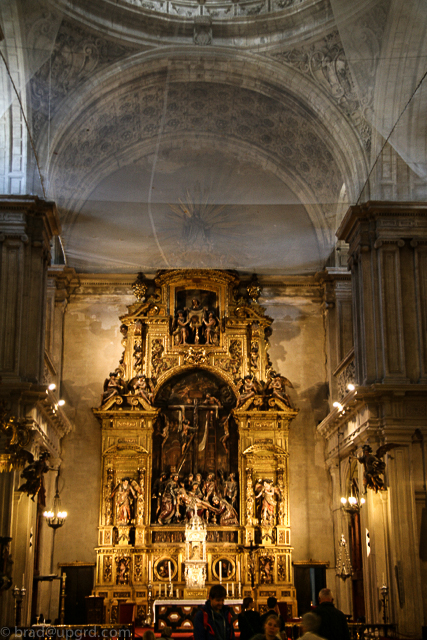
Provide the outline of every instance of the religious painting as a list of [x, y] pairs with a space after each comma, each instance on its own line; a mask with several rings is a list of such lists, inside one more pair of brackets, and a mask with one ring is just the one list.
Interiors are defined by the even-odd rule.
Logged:
[[191, 344], [197, 344], [215, 346], [219, 345], [220, 341], [219, 311], [216, 293], [211, 291], [196, 289], [182, 289], [176, 291], [175, 304], [175, 310], [172, 328], [172, 333], [173, 343], [175, 346]]
[[230, 559], [226, 558], [221, 558], [213, 562], [212, 570], [213, 574], [216, 579], [220, 581], [225, 580], [230, 580], [234, 578], [235, 574], [235, 568], [234, 564]]
[[166, 384], [157, 396], [156, 405], [161, 408], [153, 435], [153, 484], [152, 523], [172, 524], [186, 521], [196, 513], [212, 524], [238, 525], [238, 475], [236, 465], [238, 446], [237, 426], [231, 415], [235, 399], [230, 387], [211, 373], [203, 370], [194, 370], [189, 373], [179, 374]]
[[154, 567], [154, 571], [156, 579], [170, 581], [176, 578], [177, 568], [175, 561], [170, 557], [160, 558], [155, 564]]

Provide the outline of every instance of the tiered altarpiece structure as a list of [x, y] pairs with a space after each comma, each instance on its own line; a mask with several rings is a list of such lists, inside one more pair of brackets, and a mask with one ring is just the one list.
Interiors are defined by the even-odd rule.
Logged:
[[[268, 354], [272, 320], [257, 302], [261, 291], [255, 278], [244, 284], [232, 273], [217, 271], [180, 271], [161, 272], [155, 280], [145, 280], [141, 273], [133, 287], [137, 301], [128, 307], [128, 313], [121, 318], [123, 357], [106, 380], [100, 408], [94, 411], [102, 426], [102, 478], [95, 594], [105, 596], [107, 621], [117, 621], [119, 602], [133, 599], [137, 605], [137, 615], [142, 619], [150, 617], [152, 601], [163, 597], [193, 600], [205, 598], [210, 585], [221, 581], [234, 598], [253, 594], [262, 610], [270, 594], [288, 603], [289, 613], [296, 615], [296, 601], [292, 575], [292, 554], [289, 509], [288, 433], [291, 422], [296, 415], [285, 389], [291, 383], [273, 370]], [[189, 522], [203, 522], [204, 535], [189, 554]], [[191, 573], [197, 565], [198, 577]]]

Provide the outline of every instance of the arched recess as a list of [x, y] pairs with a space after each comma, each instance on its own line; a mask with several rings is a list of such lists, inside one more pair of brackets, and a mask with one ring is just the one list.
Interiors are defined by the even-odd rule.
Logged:
[[[112, 66], [107, 71], [95, 74], [80, 92], [71, 94], [64, 102], [61, 110], [52, 123], [52, 158], [50, 174], [50, 181], [53, 185], [56, 176], [64, 178], [65, 174], [62, 164], [67, 149], [74, 142], [81, 146], [87, 141], [83, 130], [95, 122], [94, 115], [103, 103], [107, 107], [113, 105], [118, 96], [135, 90], [144, 91], [155, 89], [162, 93], [163, 109], [167, 108], [168, 95], [165, 90], [172, 82], [179, 83], [199, 82], [225, 85], [255, 92], [261, 97], [268, 97], [279, 104], [303, 114], [307, 126], [312, 127], [322, 143], [331, 155], [330, 166], [335, 166], [342, 175], [349, 195], [349, 202], [354, 201], [366, 177], [366, 162], [362, 145], [354, 128], [322, 88], [318, 86], [311, 80], [285, 64], [270, 60], [256, 54], [238, 53], [233, 49], [213, 47], [201, 53], [199, 48], [190, 46], [179, 48], [165, 48], [160, 51], [138, 54]], [[57, 199], [58, 193], [54, 186], [51, 196]], [[76, 190], [69, 186], [70, 195]]]
[[[160, 410], [157, 422], [153, 432], [152, 455], [152, 475], [155, 494], [161, 494], [159, 485], [168, 478], [173, 478], [173, 474], [178, 474], [180, 484], [191, 496], [201, 491], [203, 481], [203, 499], [207, 502], [211, 501], [214, 495], [224, 496], [225, 483], [232, 472], [237, 480], [238, 438], [237, 425], [232, 417], [232, 411], [236, 404], [236, 391], [223, 374], [211, 367], [182, 367], [171, 372], [169, 376], [158, 385], [154, 403]], [[152, 506], [152, 523], [158, 521], [162, 524], [167, 523], [166, 506], [160, 503]], [[178, 522], [185, 514], [185, 502], [181, 502], [181, 514], [178, 509], [172, 517]], [[196, 481], [199, 473], [200, 480]]]

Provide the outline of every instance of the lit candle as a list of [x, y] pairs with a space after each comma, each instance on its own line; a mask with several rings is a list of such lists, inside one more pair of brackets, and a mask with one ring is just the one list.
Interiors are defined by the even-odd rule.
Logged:
[[219, 573], [220, 583], [222, 583], [222, 561], [220, 561], [219, 564]]
[[168, 561], [168, 570], [169, 582], [171, 582], [171, 563], [172, 562]]

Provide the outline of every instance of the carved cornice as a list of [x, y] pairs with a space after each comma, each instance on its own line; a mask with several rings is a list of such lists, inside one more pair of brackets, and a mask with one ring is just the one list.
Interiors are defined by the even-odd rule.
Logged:
[[[317, 427], [317, 433], [330, 442], [329, 455], [347, 455], [350, 451], [364, 442], [368, 437], [398, 439], [405, 441], [410, 440], [415, 429], [427, 430], [427, 385], [403, 384], [390, 385], [382, 384], [374, 384], [368, 387], [359, 387], [355, 390], [348, 393], [341, 401], [341, 407], [335, 407]], [[331, 445], [332, 439], [337, 437], [338, 432], [343, 434], [338, 453], [338, 444]]]

